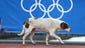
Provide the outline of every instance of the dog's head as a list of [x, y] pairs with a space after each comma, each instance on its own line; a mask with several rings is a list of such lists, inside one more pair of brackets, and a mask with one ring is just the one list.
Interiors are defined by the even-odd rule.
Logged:
[[65, 31], [70, 32], [71, 30], [71, 28], [69, 27], [67, 23], [63, 22], [60, 24], [60, 26], [62, 30], [67, 30]]

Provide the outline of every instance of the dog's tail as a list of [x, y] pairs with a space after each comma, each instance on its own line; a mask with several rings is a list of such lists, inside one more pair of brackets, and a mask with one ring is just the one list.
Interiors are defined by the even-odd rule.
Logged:
[[25, 31], [25, 25], [23, 25], [23, 28], [21, 33], [20, 33], [16, 35], [20, 36], [24, 35]]
[[27, 28], [29, 28], [29, 19], [26, 19], [24, 23], [23, 24], [23, 28], [21, 33], [17, 35], [20, 36], [24, 35], [26, 27]]

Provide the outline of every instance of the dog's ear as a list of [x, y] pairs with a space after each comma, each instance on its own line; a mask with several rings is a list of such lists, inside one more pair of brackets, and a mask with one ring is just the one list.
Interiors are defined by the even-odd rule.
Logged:
[[60, 25], [61, 29], [65, 29], [69, 27], [68, 26], [66, 23], [62, 22]]

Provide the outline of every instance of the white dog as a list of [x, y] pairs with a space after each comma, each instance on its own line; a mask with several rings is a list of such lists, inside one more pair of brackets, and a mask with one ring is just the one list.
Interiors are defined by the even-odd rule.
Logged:
[[61, 20], [48, 18], [29, 18], [29, 20], [28, 18], [23, 26], [23, 29], [21, 33], [17, 35], [19, 35], [20, 36], [24, 34], [23, 39], [23, 44], [25, 44], [25, 39], [31, 32], [30, 39], [34, 45], [36, 43], [33, 41], [33, 37], [35, 30], [39, 30], [42, 31], [47, 32], [46, 37], [46, 45], [50, 45], [48, 44], [48, 40], [49, 36], [56, 37], [54, 38], [59, 39], [59, 40], [63, 45], [64, 43], [61, 38], [54, 33], [54, 32], [62, 30], [65, 30], [69, 32], [71, 30], [65, 22]]

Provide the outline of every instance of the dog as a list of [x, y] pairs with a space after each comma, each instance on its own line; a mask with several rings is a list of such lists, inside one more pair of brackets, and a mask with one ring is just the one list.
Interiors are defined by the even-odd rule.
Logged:
[[34, 45], [35, 43], [33, 39], [34, 34], [36, 30], [41, 30], [39, 31], [47, 32], [46, 37], [46, 45], [50, 45], [48, 43], [49, 38], [48, 40], [49, 36], [55, 37], [53, 38], [59, 39], [59, 41], [63, 44], [64, 44], [63, 40], [57, 35], [54, 33], [61, 30], [67, 30], [65, 31], [70, 32], [71, 29], [66, 22], [63, 21], [58, 19], [44, 18], [30, 18], [26, 20], [23, 26], [22, 32], [19, 34], [18, 33], [19, 36], [23, 35], [23, 39], [22, 37], [23, 41], [23, 46], [25, 44], [25, 40], [27, 36], [31, 33], [30, 38], [31, 41]]

